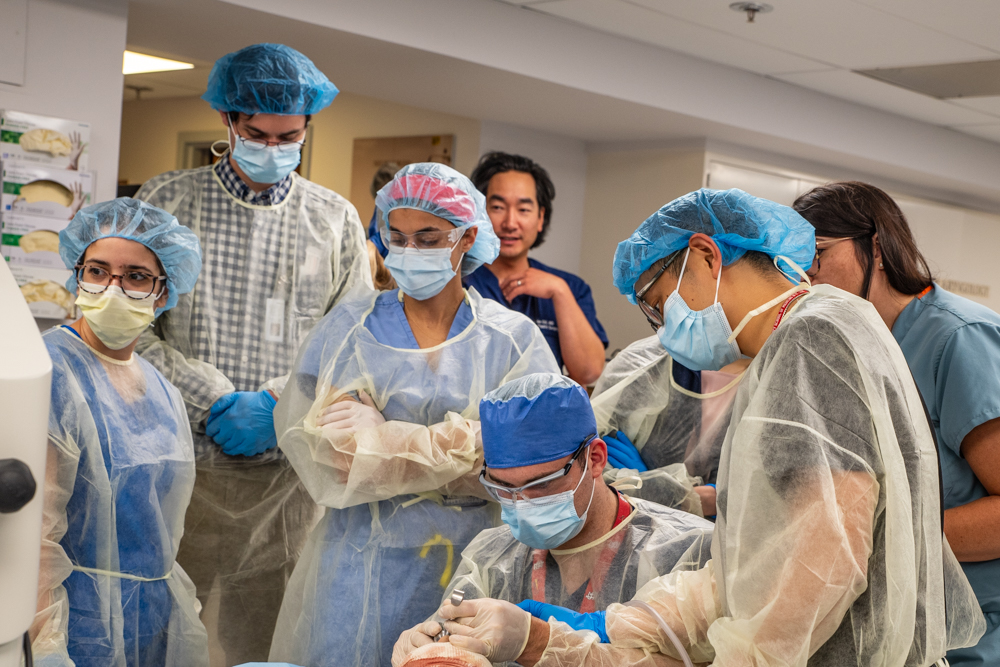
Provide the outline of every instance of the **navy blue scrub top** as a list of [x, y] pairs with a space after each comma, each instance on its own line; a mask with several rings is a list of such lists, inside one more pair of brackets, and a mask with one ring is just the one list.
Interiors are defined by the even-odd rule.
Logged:
[[[946, 291], [935, 284], [928, 293], [911, 301], [898, 317], [892, 329], [926, 404], [938, 439], [943, 481], [945, 510], [960, 506], [989, 495], [960, 452], [963, 440], [975, 427], [1000, 416], [1000, 315], [986, 307]], [[995, 626], [1000, 618], [1000, 558], [989, 561], [960, 563], [987, 617], [989, 630], [977, 647], [948, 653], [952, 664], [1000, 664], [1000, 630]]]
[[[510, 302], [505, 299], [496, 276], [484, 265], [464, 278], [464, 285], [473, 287], [484, 297], [496, 301], [513, 310], [523, 314], [533, 321], [541, 330], [553, 353], [559, 366], [563, 365], [554, 303], [549, 299], [543, 299], [527, 295], [520, 295]], [[607, 335], [597, 316], [591, 289], [586, 282], [574, 274], [550, 267], [532, 258], [527, 258], [530, 267], [555, 275], [566, 281], [579, 306], [604, 346], [608, 345]]]

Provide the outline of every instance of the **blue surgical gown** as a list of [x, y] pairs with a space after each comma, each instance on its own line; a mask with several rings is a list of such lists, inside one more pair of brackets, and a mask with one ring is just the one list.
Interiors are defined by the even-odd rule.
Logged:
[[[100, 356], [66, 326], [47, 331], [43, 337], [53, 365], [49, 436], [48, 485], [45, 498], [46, 532], [43, 538], [43, 575], [40, 590], [37, 647], [46, 664], [63, 664], [70, 658], [78, 667], [93, 666], [164, 667], [208, 664], [207, 636], [197, 613], [193, 586], [175, 559], [194, 479], [193, 443], [183, 402], [177, 390], [147, 362], [136, 355], [127, 363]], [[63, 605], [69, 621], [65, 640], [59, 639], [57, 608]]]
[[[962, 440], [977, 426], [1000, 416], [1000, 315], [981, 305], [946, 291], [936, 285], [924, 297], [912, 299], [893, 324], [892, 333], [901, 348], [927, 407], [938, 441], [943, 480], [945, 510], [961, 506], [987, 496], [987, 492], [961, 453]], [[960, 563], [978, 598], [987, 622], [987, 633], [975, 647], [950, 651], [947, 656], [953, 666], [1000, 665], [1000, 560]]]
[[[413, 489], [411, 462], [429, 460], [427, 478], [434, 478], [456, 449], [452, 442], [432, 437], [431, 452], [406, 449], [410, 442], [392, 440], [391, 425], [428, 427], [444, 423], [450, 413], [477, 420], [481, 396], [508, 380], [533, 372], [557, 372], [556, 364], [540, 331], [528, 319], [468, 290], [444, 344], [420, 350], [405, 315], [397, 291], [377, 293], [356, 290], [332, 310], [307, 339], [274, 415], [279, 444], [314, 499], [328, 509], [311, 535], [287, 587], [269, 659], [316, 667], [389, 667], [393, 646], [400, 633], [433, 614], [465, 548], [480, 531], [499, 524], [498, 507], [471, 493], [481, 491], [471, 464], [463, 477], [473, 479], [465, 493], [453, 493], [435, 482], [412, 492], [397, 491], [403, 483]], [[310, 429], [310, 414], [329, 386], [349, 393], [364, 387], [390, 424], [355, 434], [361, 444], [349, 454], [351, 472], [330, 468], [325, 459], [328, 440]], [[385, 495], [374, 495], [377, 484], [390, 489]], [[345, 481], [361, 475], [361, 483]]]

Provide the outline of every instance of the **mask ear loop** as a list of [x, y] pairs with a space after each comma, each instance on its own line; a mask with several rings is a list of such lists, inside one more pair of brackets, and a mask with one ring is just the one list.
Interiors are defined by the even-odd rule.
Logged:
[[777, 255], [772, 259], [775, 266], [781, 273], [787, 277], [787, 272], [779, 267], [779, 260], [783, 261], [796, 273], [801, 277], [802, 281], [806, 283], [807, 286], [812, 287], [811, 280], [804, 270], [796, 263], [786, 256], [781, 255]]
[[687, 249], [680, 273], [678, 279], [677, 286], [674, 291], [678, 291], [686, 268], [686, 264], [688, 260], [690, 253], [690, 245]]
[[[229, 132], [232, 131], [235, 135], [235, 131], [231, 125], [227, 125], [227, 140], [219, 140], [212, 143], [210, 147], [210, 150], [215, 157], [222, 157], [231, 147], [233, 142], [229, 141]], [[226, 144], [226, 149], [224, 150], [217, 149], [218, 144]]]
[[721, 271], [722, 273], [721, 256], [720, 261], [719, 273], [717, 278], [716, 293], [715, 291], [714, 303], [718, 303], [718, 295], [719, 289], [721, 282]]
[[[797, 291], [801, 291], [803, 289], [797, 284], [771, 300], [747, 313], [733, 332], [727, 339], [730, 342], [734, 341], [738, 335], [749, 322], [753, 318], [786, 299]], [[776, 256], [773, 261], [780, 272], [782, 270], [776, 265], [779, 258], [788, 263], [791, 268], [804, 277], [808, 286], [807, 290], [811, 288], [811, 283], [801, 268], [795, 262], [784, 256]]]

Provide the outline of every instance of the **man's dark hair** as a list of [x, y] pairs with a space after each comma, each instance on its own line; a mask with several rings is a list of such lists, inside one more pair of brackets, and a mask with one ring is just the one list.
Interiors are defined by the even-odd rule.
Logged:
[[494, 151], [483, 155], [471, 175], [471, 179], [476, 188], [485, 196], [491, 179], [498, 174], [513, 171], [527, 173], [533, 177], [536, 187], [536, 198], [538, 206], [544, 210], [542, 231], [538, 235], [531, 248], [536, 248], [543, 243], [548, 230], [552, 214], [552, 202], [555, 197], [555, 190], [554, 185], [546, 170], [529, 158], [523, 156]]
[[[249, 121], [255, 114], [247, 114], [242, 112], [234, 111], [228, 111], [227, 114], [231, 125], [237, 123], [240, 119], [241, 115], [246, 117]], [[305, 114], [306, 126], [308, 126], [311, 120], [311, 114]]]

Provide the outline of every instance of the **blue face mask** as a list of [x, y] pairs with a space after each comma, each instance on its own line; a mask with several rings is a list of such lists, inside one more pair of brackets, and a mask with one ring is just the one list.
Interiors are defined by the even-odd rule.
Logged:
[[666, 301], [663, 312], [663, 326], [656, 332], [661, 344], [674, 359], [691, 370], [707, 370], [716, 371], [740, 358], [741, 353], [721, 304], [718, 300], [718, 288], [721, 281], [721, 267], [719, 272], [714, 303], [708, 308], [698, 311], [692, 311], [678, 292], [687, 264], [690, 248], [684, 260], [676, 288]]
[[501, 500], [502, 521], [509, 526], [515, 539], [535, 549], [553, 549], [572, 539], [583, 529], [597, 484], [593, 483], [590, 501], [582, 517], [577, 514], [575, 503], [575, 493], [581, 485], [589, 467], [589, 455], [586, 461], [583, 476], [575, 489], [549, 496], [522, 500]]
[[279, 150], [278, 146], [267, 146], [260, 150], [249, 149], [239, 137], [234, 137], [234, 141], [230, 144], [233, 157], [240, 168], [253, 182], [264, 184], [274, 184], [284, 179], [298, 166], [301, 160], [301, 147], [292, 151], [285, 151]]
[[[718, 292], [722, 271], [720, 267], [716, 290], [715, 301], [710, 307], [700, 311], [692, 311], [678, 292], [686, 266], [687, 258], [686, 254], [677, 286], [666, 302], [663, 315], [664, 325], [656, 332], [660, 343], [675, 360], [692, 370], [704, 370], [717, 371], [743, 356], [735, 339], [752, 318], [766, 311], [803, 288], [798, 284], [764, 304], [748, 312], [733, 332], [718, 297]], [[773, 259], [777, 267], [779, 259], [785, 262], [809, 284], [808, 278], [800, 267], [786, 257], [778, 256]], [[787, 276], [790, 272], [782, 271]]]
[[401, 249], [391, 248], [384, 261], [386, 267], [403, 293], [419, 301], [427, 300], [441, 292], [444, 288], [457, 274], [450, 261], [454, 247], [449, 248], [431, 249], [421, 249], [406, 247]]

